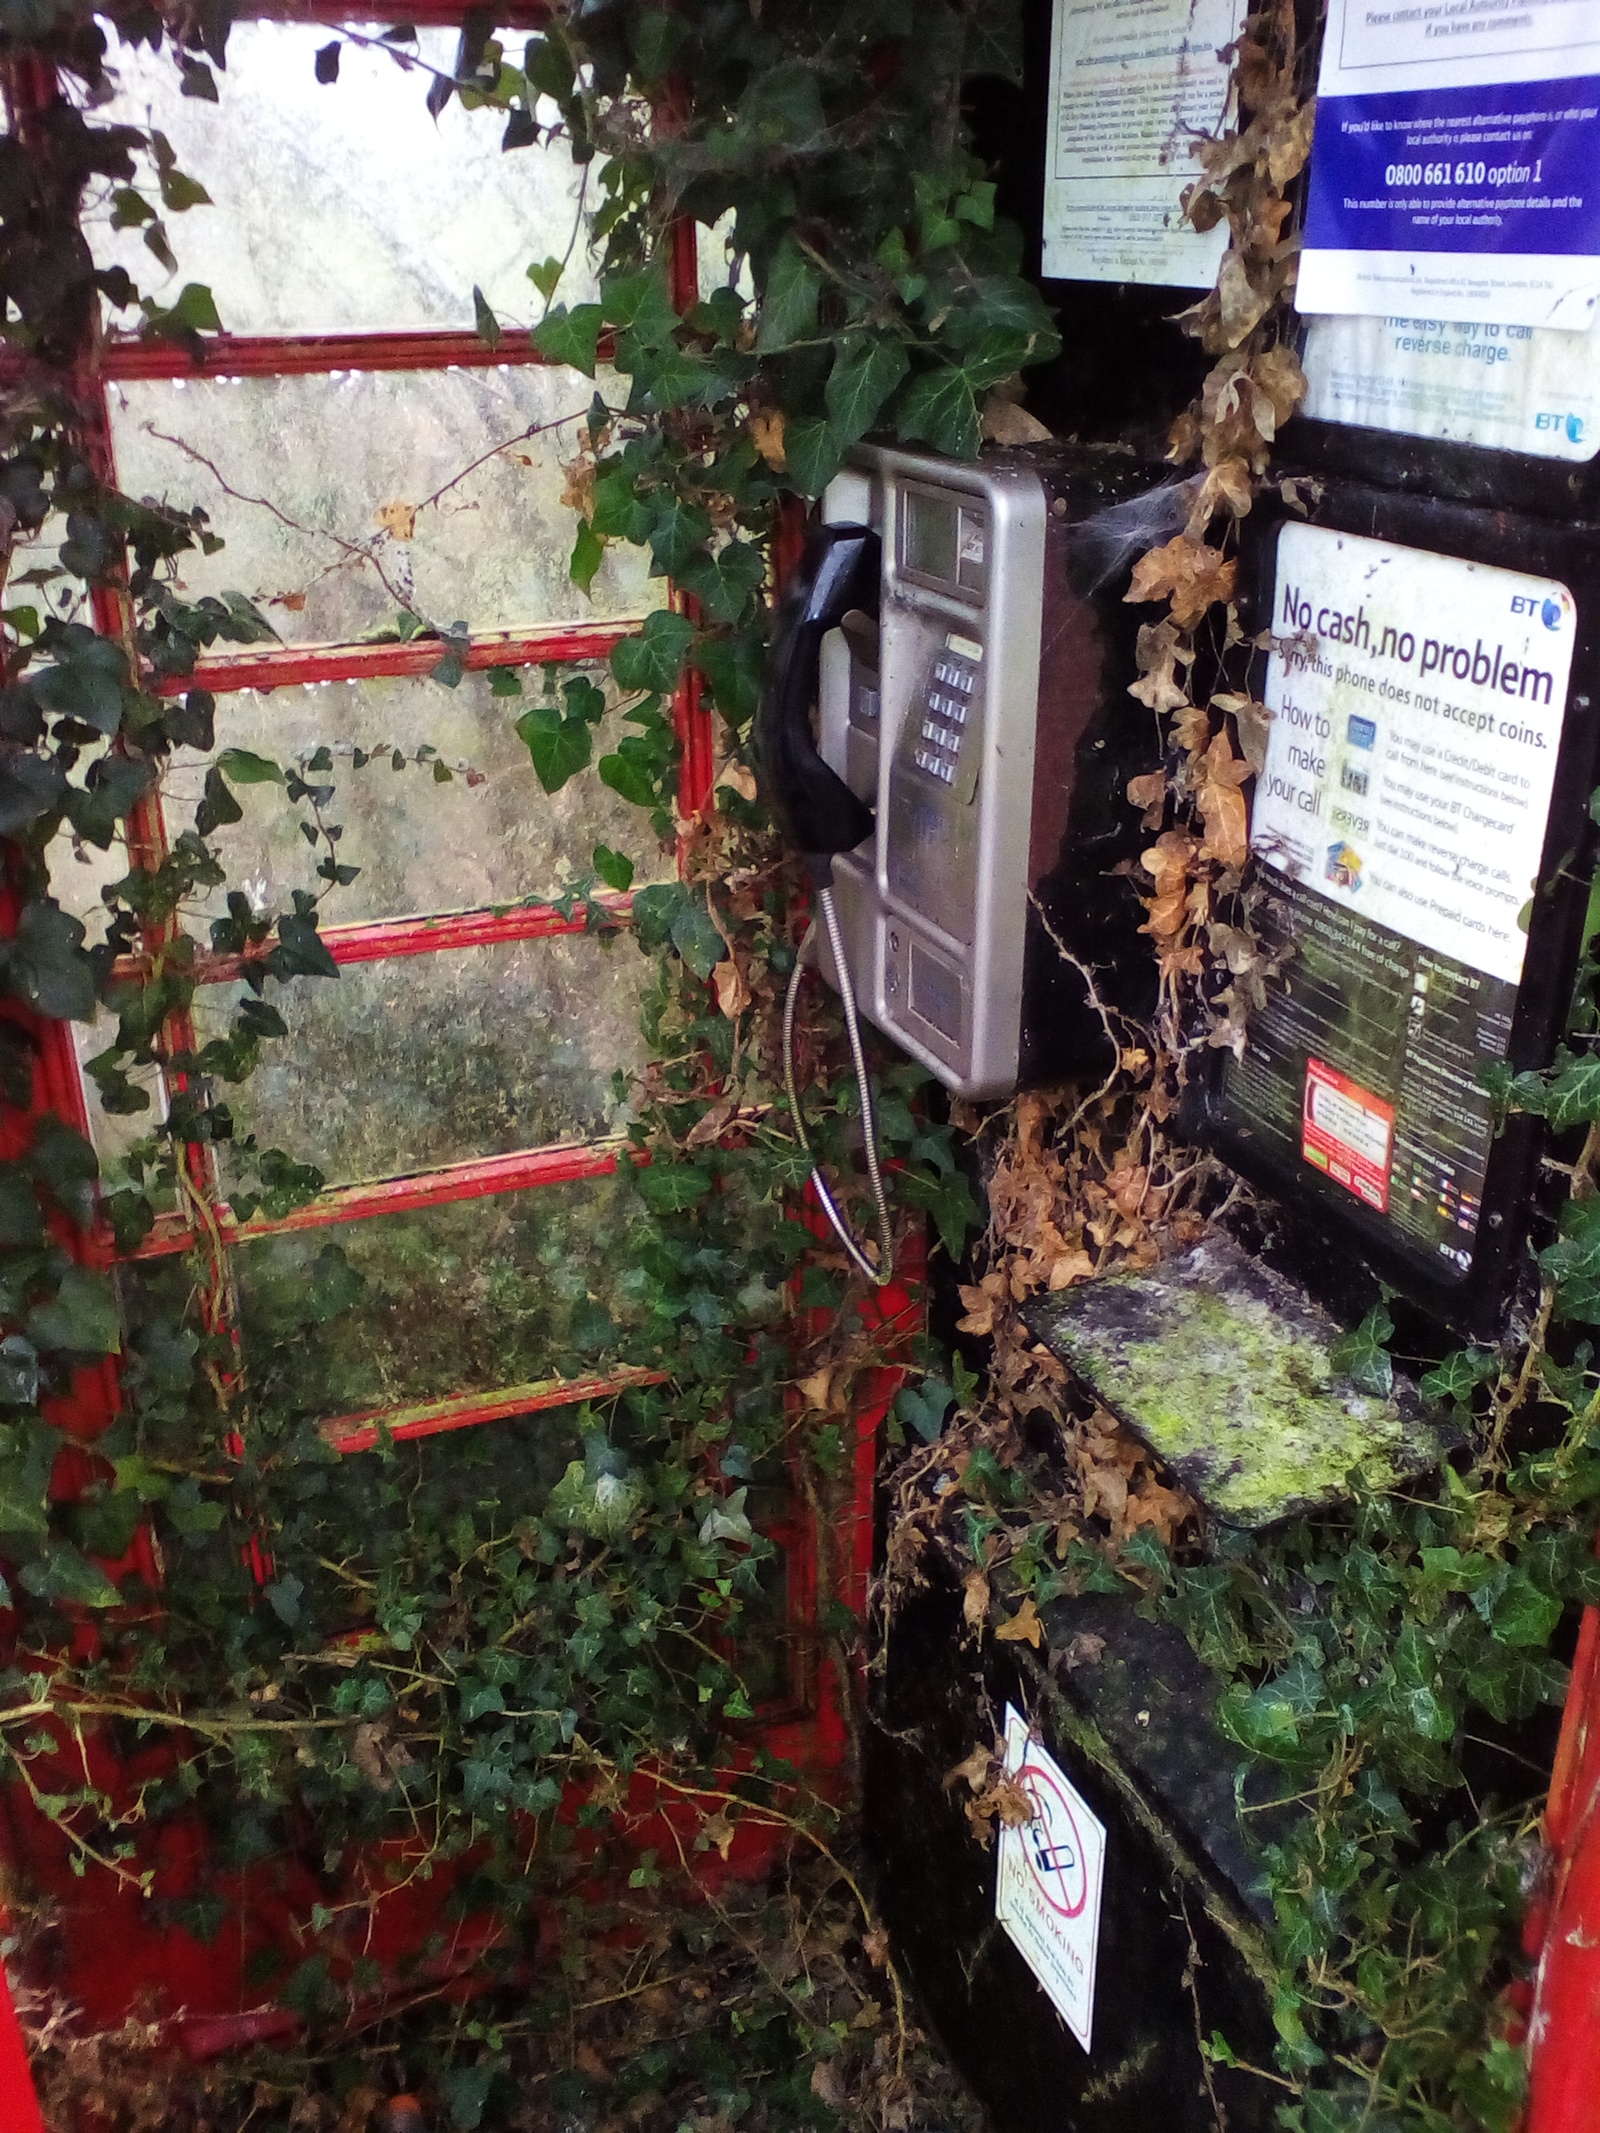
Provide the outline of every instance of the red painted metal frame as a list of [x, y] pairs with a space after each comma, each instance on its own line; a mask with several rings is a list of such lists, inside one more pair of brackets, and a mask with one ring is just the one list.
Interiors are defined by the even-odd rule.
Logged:
[[1600, 1609], [1590, 1605], [1582, 1616], [1543, 1826], [1548, 1865], [1547, 1883], [1530, 1908], [1524, 1927], [1524, 1948], [1537, 1964], [1527, 2036], [1529, 2091], [1523, 2133], [1600, 2133]]
[[357, 1454], [377, 1447], [385, 1431], [396, 1442], [447, 1432], [485, 1422], [614, 1398], [627, 1391], [668, 1382], [665, 1371], [626, 1365], [610, 1372], [576, 1380], [547, 1380], [501, 1388], [487, 1394], [466, 1394], [407, 1408], [379, 1408], [328, 1418], [318, 1426], [323, 1437], [340, 1455]]
[[[322, 929], [320, 938], [339, 967], [426, 954], [585, 933], [589, 924], [581, 907], [569, 912], [555, 904], [534, 902], [503, 907], [489, 907], [405, 919], [362, 922]], [[196, 949], [191, 970], [198, 984], [231, 983], [273, 949], [270, 939], [248, 954], [222, 954]], [[619, 928], [632, 922], [633, 893], [599, 891], [591, 898]], [[143, 954], [117, 958], [112, 974], [119, 979], [137, 979], [151, 970], [153, 957]]]
[[[106, 381], [252, 377], [523, 367], [557, 367], [523, 335], [509, 334], [493, 348], [472, 331], [437, 329], [395, 333], [337, 333], [273, 336], [217, 334], [198, 336], [193, 344], [145, 336], [107, 339], [100, 359]], [[598, 360], [605, 361], [612, 350], [607, 342], [597, 347]]]
[[[217, 1230], [224, 1246], [242, 1245], [265, 1237], [303, 1232], [379, 1216], [400, 1214], [468, 1199], [597, 1179], [614, 1174], [622, 1160], [648, 1161], [648, 1155], [621, 1142], [588, 1141], [561, 1144], [464, 1161], [414, 1173], [331, 1188], [305, 1206], [283, 1217], [257, 1216], [242, 1224], [234, 1220], [226, 1200], [213, 1203]], [[192, 1250], [206, 1241], [201, 1228], [178, 1217], [160, 1216], [153, 1231], [127, 1256], [140, 1261]]]
[[[430, 675], [447, 650], [438, 637], [417, 637], [406, 643], [284, 646], [233, 653], [206, 653], [189, 674], [162, 677], [155, 686], [161, 695], [179, 696], [198, 686], [219, 694], [249, 689], [264, 691], [322, 681], [355, 681]], [[532, 630], [487, 633], [470, 637], [462, 651], [463, 664], [468, 671], [538, 665], [604, 663], [617, 644], [640, 629], [643, 616], [600, 623], [559, 624]]]

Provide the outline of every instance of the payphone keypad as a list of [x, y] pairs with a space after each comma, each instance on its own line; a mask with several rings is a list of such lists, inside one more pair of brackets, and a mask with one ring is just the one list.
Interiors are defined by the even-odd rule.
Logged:
[[928, 668], [917, 709], [918, 727], [911, 757], [916, 767], [966, 801], [976, 793], [981, 705], [981, 646], [972, 640], [951, 635]]

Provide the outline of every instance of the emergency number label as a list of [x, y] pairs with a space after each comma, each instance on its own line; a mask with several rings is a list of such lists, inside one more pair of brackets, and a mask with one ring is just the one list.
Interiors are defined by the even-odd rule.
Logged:
[[1538, 875], [1565, 708], [1576, 621], [1572, 595], [1559, 583], [1305, 525], [1288, 525], [1279, 536], [1272, 638], [1264, 695], [1272, 715], [1267, 756], [1253, 807], [1252, 844], [1260, 860], [1402, 936], [1514, 985], [1520, 980], [1526, 939], [1517, 921]]
[[1308, 1058], [1302, 1133], [1303, 1157], [1381, 1213], [1387, 1212], [1395, 1114], [1395, 1107], [1321, 1060]]
[[1057, 1763], [1030, 1734], [1026, 1720], [1009, 1703], [1006, 1708], [1006, 1773], [1018, 1783], [1033, 1809], [1032, 1819], [1016, 1827], [1002, 1826], [999, 1839], [995, 1915], [1086, 2052], [1090, 2050], [1106, 1837], [1106, 1830]]

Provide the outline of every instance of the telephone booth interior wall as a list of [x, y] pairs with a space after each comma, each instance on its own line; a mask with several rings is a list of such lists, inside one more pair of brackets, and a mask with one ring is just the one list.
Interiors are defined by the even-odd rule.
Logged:
[[[335, 18], [296, 13], [234, 27], [218, 103], [181, 97], [171, 62], [125, 46], [112, 55], [122, 86], [108, 116], [159, 128], [213, 200], [175, 228], [179, 276], [211, 287], [226, 331], [189, 346], [101, 330], [81, 352], [78, 379], [88, 445], [104, 476], [130, 493], [204, 505], [227, 547], [184, 560], [189, 596], [240, 589], [264, 601], [280, 641], [209, 653], [179, 686], [215, 694], [215, 747], [186, 750], [107, 855], [63, 843], [51, 889], [93, 929], [101, 884], [161, 859], [225, 749], [288, 763], [331, 749], [354, 879], [327, 906], [321, 932], [339, 982], [293, 981], [289, 1036], [237, 1097], [236, 1126], [323, 1172], [324, 1188], [292, 1212], [235, 1219], [226, 1154], [191, 1148], [180, 1198], [129, 1255], [95, 1236], [125, 1295], [177, 1298], [206, 1266], [198, 1309], [351, 1460], [386, 1438], [438, 1437], [440, 1458], [500, 1436], [494, 1456], [563, 1468], [575, 1402], [612, 1399], [651, 1374], [597, 1360], [588, 1378], [557, 1377], [549, 1358], [604, 1324], [628, 1160], [613, 1076], [641, 1067], [642, 956], [596, 939], [556, 896], [602, 843], [634, 858], [636, 886], [671, 873], [634, 810], [588, 775], [548, 797], [511, 725], [549, 664], [592, 674], [670, 590], [623, 543], [611, 547], [586, 597], [567, 577], [573, 522], [561, 485], [595, 382], [539, 357], [524, 330], [540, 313], [526, 266], [570, 251], [563, 300], [592, 295], [577, 228], [586, 179], [556, 146], [503, 152], [494, 115], [422, 110], [427, 79], [363, 29], [342, 41], [343, 81], [323, 81], [317, 59]], [[19, 1865], [59, 1894], [74, 1998], [111, 2023], [152, 1985], [193, 2015], [232, 2015], [256, 2001], [237, 1964], [174, 1925], [90, 1915], [47, 1830], [13, 1799], [7, 1841]], [[846, 1734], [816, 1632], [815, 1534], [797, 1497], [766, 1489], [757, 1523], [779, 1548], [758, 1737], [814, 1777], [838, 1767]], [[82, 1071], [108, 1027], [39, 1022], [40, 1091], [95, 1144], [107, 1179], [146, 1119], [109, 1116]], [[292, 812], [246, 793], [230, 850], [252, 903], [277, 908], [310, 871]], [[851, 1530], [831, 1542], [837, 1594], [859, 1608], [868, 1568], [873, 1441], [889, 1380], [858, 1420]], [[681, 818], [711, 802], [713, 725], [690, 673], [675, 697]], [[241, 990], [239, 959], [200, 951], [193, 1011], [167, 1028], [168, 1052], [203, 1044]], [[83, 1372], [65, 1426], [86, 1442], [118, 1412], [117, 1373]], [[362, 1273], [368, 1303], [323, 1327], [302, 1302], [346, 1265]], [[423, 10], [411, 54], [449, 75], [459, 11]], [[10, 80], [11, 125], [20, 133], [62, 88], [34, 70]], [[702, 289], [694, 226], [678, 226], [673, 247], [673, 300], [685, 309]], [[442, 688], [439, 636], [380, 635], [407, 608], [446, 632], [459, 672]], [[87, 228], [102, 263], [139, 249], [100, 202]], [[152, 926], [126, 974], [150, 968], [178, 927]], [[124, 605], [105, 592], [92, 615], [102, 633], [126, 636]], [[476, 289], [505, 326], [494, 345], [472, 328]], [[392, 1929], [402, 1943], [430, 1922], [412, 1910]], [[884, 1307], [909, 1323], [912, 1295], [898, 1287]], [[601, 896], [625, 928], [632, 894]]]

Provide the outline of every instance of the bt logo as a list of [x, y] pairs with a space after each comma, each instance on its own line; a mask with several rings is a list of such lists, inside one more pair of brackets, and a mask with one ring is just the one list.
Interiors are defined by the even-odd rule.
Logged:
[[1510, 602], [1511, 613], [1521, 615], [1538, 615], [1546, 628], [1553, 631], [1561, 628], [1563, 617], [1563, 603], [1552, 597], [1541, 598], [1531, 595], [1513, 595]]
[[1551, 412], [1537, 412], [1534, 419], [1536, 431], [1564, 434], [1569, 442], [1577, 443], [1582, 440], [1585, 430], [1585, 418], [1573, 413]]

